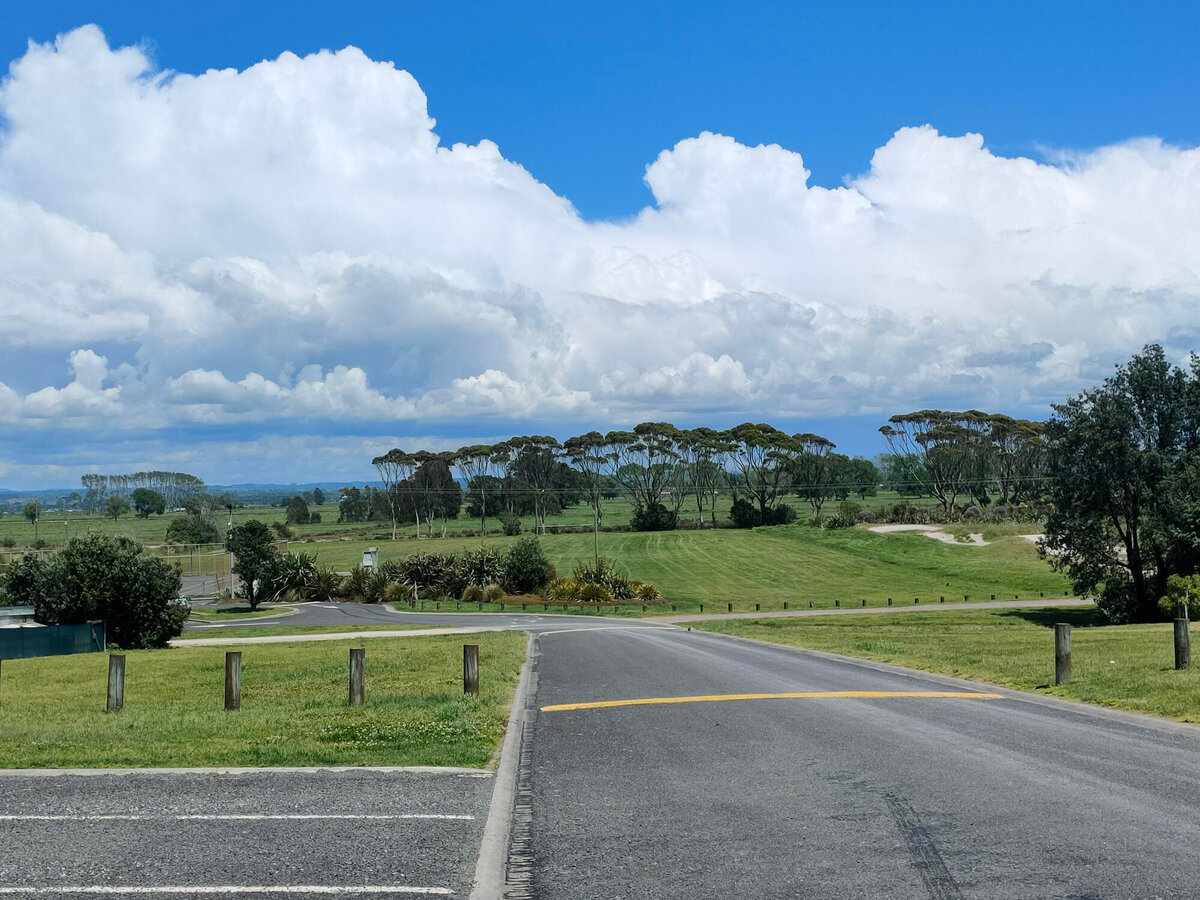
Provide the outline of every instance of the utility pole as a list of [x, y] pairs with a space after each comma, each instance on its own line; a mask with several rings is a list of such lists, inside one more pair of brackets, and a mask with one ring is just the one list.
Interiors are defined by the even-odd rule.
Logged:
[[69, 542], [69, 522], [67, 517], [66, 502], [66, 498], [60, 498], [61, 502], [61, 507], [63, 515], [64, 530], [65, 536], [65, 543]]

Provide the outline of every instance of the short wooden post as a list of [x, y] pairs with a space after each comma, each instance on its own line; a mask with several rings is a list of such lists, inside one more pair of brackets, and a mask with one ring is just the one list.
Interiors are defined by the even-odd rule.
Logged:
[[945, 597], [940, 595], [939, 599], [939, 603], [945, 604]]
[[116, 711], [123, 708], [126, 658], [124, 654], [110, 654], [109, 659], [109, 665], [106, 710], [111, 711]]
[[241, 675], [242, 669], [242, 653], [238, 651], [227, 651], [225, 661], [225, 684], [224, 705], [225, 711], [240, 710]]
[[704, 612], [704, 604], [702, 603], [700, 604], [699, 605], [699, 612], [702, 613]]
[[862, 598], [861, 601], [861, 605], [864, 609], [867, 605], [867, 601], [866, 598]]
[[527, 603], [522, 603], [521, 607], [523, 611], [527, 611]]
[[969, 595], [964, 595], [963, 599], [965, 603], [966, 602], [969, 602]]
[[893, 604], [893, 600], [890, 596], [887, 599], [887, 606], [892, 606]]
[[349, 706], [359, 706], [363, 705], [365, 694], [365, 648], [351, 648], [350, 653], [349, 682]]
[[[674, 612], [676, 611], [676, 604], [671, 604], [671, 611]], [[564, 606], [564, 610], [565, 612], [565, 608]]]
[[733, 610], [732, 606], [733, 607], [732, 603], [728, 603], [727, 606], [727, 612], [732, 612]]
[[1174, 627], [1175, 670], [1189, 669], [1190, 665], [1190, 621], [1186, 618], [1174, 618]]
[[834, 604], [835, 608], [840, 608], [840, 599], [835, 599], [835, 600]]
[[789, 607], [789, 605], [788, 601], [783, 601], [783, 611], [787, 611]]
[[990, 597], [991, 597], [991, 601], [995, 601], [996, 600], [996, 596], [995, 594], [991, 594]]
[[1071, 679], [1072, 670], [1071, 653], [1071, 625], [1066, 623], [1056, 623], [1054, 627], [1055, 631], [1055, 684], [1067, 684]]
[[915, 597], [914, 600], [914, 605], [919, 605], [920, 602], [919, 597]]
[[755, 603], [755, 611], [760, 611], [760, 603]]
[[810, 609], [814, 608], [814, 602], [811, 598], [809, 601], [809, 607]]
[[483, 606], [483, 602], [478, 602], [478, 610], [482, 612]]
[[642, 603], [641, 610], [643, 613], [647, 611], [647, 605]]
[[479, 696], [479, 646], [472, 644], [465, 644], [463, 648], [463, 686], [464, 694], [472, 696]]
[[435, 601], [435, 611], [440, 611], [440, 601]]

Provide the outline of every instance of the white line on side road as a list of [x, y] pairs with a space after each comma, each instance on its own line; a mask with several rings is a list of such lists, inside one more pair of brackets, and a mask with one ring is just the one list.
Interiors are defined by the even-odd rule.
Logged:
[[91, 886], [62, 886], [44, 887], [0, 886], [0, 895], [44, 896], [83, 895], [109, 896], [116, 895], [231, 895], [266, 894], [295, 895], [299, 894], [336, 896], [398, 894], [423, 895], [453, 895], [453, 890], [446, 888], [402, 885], [358, 886], [291, 885], [224, 885], [108, 886], [95, 885]]
[[158, 821], [168, 820], [179, 821], [264, 821], [273, 820], [292, 821], [315, 820], [426, 820], [472, 821], [476, 818], [471, 815], [429, 814], [188, 814], [166, 815], [114, 814], [78, 814], [44, 815], [31, 814], [27, 815], [0, 815], [0, 821], [64, 822], [75, 821]]

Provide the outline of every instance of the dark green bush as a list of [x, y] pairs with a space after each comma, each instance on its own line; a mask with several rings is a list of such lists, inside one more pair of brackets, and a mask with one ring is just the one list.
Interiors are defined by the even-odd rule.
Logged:
[[577, 563], [572, 576], [581, 584], [598, 584], [604, 586], [614, 598], [621, 600], [627, 600], [631, 598], [633, 589], [629, 577], [616, 563], [601, 557], [592, 563], [584, 562]]
[[734, 499], [731, 509], [730, 518], [736, 528], [751, 528], [766, 525], [770, 526], [792, 524], [796, 519], [796, 513], [794, 507], [784, 504], [768, 508], [764, 517], [757, 507], [743, 497]]
[[175, 517], [169, 522], [166, 532], [165, 538], [168, 543], [179, 544], [212, 544], [221, 542], [222, 536], [216, 525], [211, 520], [199, 515], [185, 515]]
[[643, 508], [636, 509], [630, 523], [633, 531], [646, 532], [674, 530], [678, 524], [678, 515], [659, 503], [652, 503]]
[[513, 514], [505, 516], [502, 523], [503, 527], [503, 531], [506, 536], [516, 536], [521, 534], [522, 528], [520, 518]]
[[135, 649], [164, 646], [181, 632], [189, 610], [174, 602], [180, 587], [179, 573], [160, 558], [143, 555], [141, 545], [128, 538], [93, 533], [69, 541], [62, 551], [47, 559], [25, 557], [9, 569], [6, 581], [7, 598], [14, 604], [34, 606], [36, 620], [44, 624], [80, 624], [97, 619], [105, 620], [108, 639], [122, 648]]
[[540, 543], [536, 536], [527, 536], [519, 540], [510, 547], [504, 558], [504, 569], [503, 582], [506, 590], [515, 593], [532, 593], [538, 591], [552, 579], [552, 569], [542, 550]]

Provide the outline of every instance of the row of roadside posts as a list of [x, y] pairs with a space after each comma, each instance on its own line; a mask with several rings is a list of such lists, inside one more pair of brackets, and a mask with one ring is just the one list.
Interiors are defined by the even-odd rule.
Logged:
[[[229, 711], [239, 710], [241, 705], [242, 651], [227, 651], [225, 658], [225, 675], [224, 708]], [[352, 706], [362, 706], [365, 699], [366, 671], [366, 648], [354, 648], [349, 650], [349, 671], [348, 704]], [[124, 706], [126, 658], [124, 654], [110, 654], [108, 676], [106, 710], [111, 711], [121, 710]], [[463, 690], [465, 695], [478, 697], [479, 693], [479, 646], [467, 643], [463, 648]]]
[[[1054, 627], [1055, 671], [1055, 684], [1060, 685], [1072, 681], [1071, 625], [1067, 623], [1056, 623]], [[1173, 619], [1175, 670], [1185, 670], [1190, 668], [1190, 622], [1187, 617]]]

